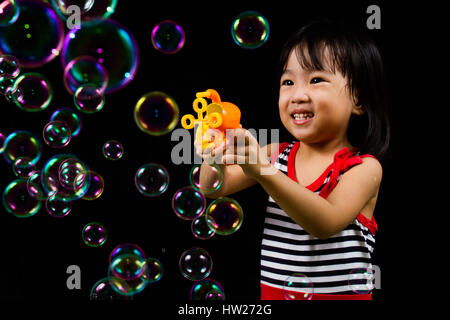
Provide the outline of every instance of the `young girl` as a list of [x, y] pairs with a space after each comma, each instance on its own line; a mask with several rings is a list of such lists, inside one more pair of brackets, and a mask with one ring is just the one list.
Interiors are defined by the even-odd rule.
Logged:
[[377, 227], [373, 214], [382, 178], [382, 168], [379, 161], [387, 149], [390, 135], [386, 107], [382, 61], [378, 49], [374, 43], [333, 23], [321, 21], [303, 27], [288, 40], [282, 51], [279, 99], [279, 113], [283, 125], [296, 140], [290, 143], [272, 144], [262, 147], [246, 129], [238, 129], [228, 132], [227, 143], [212, 150], [197, 150], [205, 160], [201, 168], [201, 188], [209, 189], [214, 175], [208, 162], [220, 163], [224, 178], [222, 187], [210, 197], [217, 198], [237, 192], [258, 182], [269, 195], [262, 242], [261, 263], [261, 299], [371, 299], [371, 284], [365, 287], [364, 283], [371, 282], [373, 277], [371, 260]]

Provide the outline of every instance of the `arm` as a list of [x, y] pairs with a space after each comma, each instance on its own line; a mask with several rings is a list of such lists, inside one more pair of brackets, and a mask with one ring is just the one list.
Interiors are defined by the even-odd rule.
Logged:
[[[273, 174], [261, 174], [261, 170], [271, 164], [269, 163], [259, 162], [255, 164], [244, 163], [245, 159], [240, 160], [243, 171], [259, 183], [266, 191], [289, 216], [309, 233], [321, 239], [325, 239], [342, 230], [353, 221], [362, 209], [377, 196], [382, 176], [382, 168], [377, 160], [370, 158], [364, 158], [363, 163], [352, 168], [342, 175], [338, 184], [329, 196], [325, 199], [292, 180], [281, 172], [275, 170]], [[251, 156], [252, 152], [260, 153], [256, 141], [250, 135], [244, 148], [247, 159]], [[225, 153], [224, 162], [235, 161], [240, 157], [236, 151], [232, 153]], [[246, 133], [237, 129], [237, 135]]]
[[382, 175], [382, 170], [380, 165], [377, 160], [370, 158], [365, 158], [361, 164], [352, 168], [343, 174], [339, 182], [327, 199], [325, 199], [295, 182], [280, 172], [273, 175], [260, 176], [256, 179], [285, 212], [298, 224], [311, 234], [317, 236], [318, 238], [325, 239], [341, 231], [353, 221], [361, 210], [373, 199], [377, 197]]

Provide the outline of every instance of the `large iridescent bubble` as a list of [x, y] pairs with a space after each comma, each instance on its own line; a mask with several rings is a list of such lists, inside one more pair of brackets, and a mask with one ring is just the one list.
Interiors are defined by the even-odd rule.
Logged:
[[224, 197], [223, 198], [219, 198], [210, 203], [210, 204], [206, 210], [205, 213], [209, 227], [213, 230], [218, 234], [223, 235], [229, 235], [235, 232], [239, 229], [242, 224], [243, 220], [243, 212], [242, 208], [236, 200], [230, 198]]
[[192, 220], [198, 217], [202, 214], [206, 207], [206, 201], [204, 196], [201, 192], [196, 190], [192, 186], [188, 186], [180, 189], [176, 191], [172, 198], [172, 207], [176, 215], [181, 218], [185, 220]]
[[138, 47], [134, 38], [122, 25], [110, 19], [96, 19], [82, 23], [80, 29], [73, 29], [65, 36], [61, 57], [63, 67], [65, 68], [68, 63], [78, 57], [83, 56], [90, 56], [103, 66], [107, 73], [108, 77], [108, 84], [104, 93], [109, 93], [120, 89], [127, 85], [134, 77], [137, 70], [139, 59]]
[[29, 217], [35, 215], [39, 210], [41, 206], [41, 202], [35, 198], [34, 198], [28, 193], [27, 184], [27, 179], [17, 179], [10, 183], [4, 190], [2, 199], [4, 207], [8, 212], [17, 217], [22, 218]]
[[213, 262], [211, 257], [207, 251], [199, 247], [195, 247], [187, 250], [183, 252], [179, 260], [179, 267], [180, 271], [185, 278], [192, 281], [197, 281], [205, 279], [209, 275], [211, 271], [213, 266]]
[[14, 163], [17, 158], [22, 157], [28, 157], [31, 161], [32, 164], [36, 164], [39, 160], [41, 156], [42, 150], [42, 146], [40, 141], [36, 137], [36, 136], [29, 132], [24, 130], [18, 130], [8, 135], [5, 141], [4, 146], [4, 151], [3, 153], [6, 160], [10, 164]]
[[59, 55], [62, 47], [64, 36], [64, 29], [63, 24], [56, 14], [51, 6], [42, 1], [24, 0], [17, 1], [20, 10], [20, 14], [15, 22], [6, 26], [0, 27], [0, 53], [15, 56], [22, 67], [38, 67], [52, 60]]
[[142, 96], [135, 105], [134, 116], [135, 121], [139, 129], [146, 133], [154, 136], [158, 136], [166, 134], [173, 130], [176, 126], [179, 120], [179, 107], [175, 100], [170, 96], [162, 92], [154, 91], [155, 92], [150, 92]]
[[53, 90], [51, 84], [45, 77], [38, 73], [27, 73], [23, 74], [16, 80], [12, 89], [13, 98], [16, 105], [21, 109], [28, 112], [37, 112], [46, 109], [49, 105], [53, 97]]
[[237, 17], [236, 17], [231, 26], [231, 34], [233, 39], [236, 44], [243, 48], [248, 49], [253, 49], [261, 47], [264, 43], [268, 40], [270, 31], [269, 24], [266, 18], [261, 14], [257, 12], [253, 11], [247, 11], [242, 13]]
[[151, 40], [153, 45], [155, 49], [163, 53], [168, 54], [172, 54], [176, 53], [182, 49], [184, 45], [185, 41], [185, 35], [184, 31], [180, 25], [173, 21], [169, 20], [166, 20], [159, 23], [153, 28], [151, 36]]
[[165, 192], [169, 185], [169, 174], [167, 170], [164, 166], [154, 163], [149, 163], [143, 165], [139, 167], [135, 175], [135, 185], [138, 191], [145, 196], [149, 197], [153, 197], [158, 196]]

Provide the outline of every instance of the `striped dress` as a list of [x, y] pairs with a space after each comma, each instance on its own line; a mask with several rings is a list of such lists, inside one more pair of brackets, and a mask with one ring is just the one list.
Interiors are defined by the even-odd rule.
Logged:
[[[354, 221], [343, 230], [327, 239], [323, 240], [309, 234], [289, 217], [277, 204], [269, 195], [265, 219], [261, 253], [261, 300], [296, 299], [371, 299], [371, 290], [373, 286], [373, 277], [371, 259], [375, 242], [374, 234], [377, 228], [374, 218], [370, 221], [360, 213]], [[326, 198], [337, 184], [341, 175], [352, 166], [362, 163], [361, 158], [371, 155], [361, 155], [354, 149], [350, 150], [343, 148], [335, 154], [333, 162], [316, 181], [306, 187], [319, 195]], [[271, 159], [274, 166], [295, 181], [295, 156], [300, 145], [299, 141], [281, 144], [278, 153]]]

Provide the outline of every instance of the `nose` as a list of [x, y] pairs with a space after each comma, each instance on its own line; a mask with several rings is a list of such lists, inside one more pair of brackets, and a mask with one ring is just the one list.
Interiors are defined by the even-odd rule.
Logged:
[[308, 93], [304, 86], [299, 86], [293, 90], [290, 100], [291, 103], [295, 104], [299, 104], [311, 101]]

